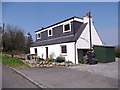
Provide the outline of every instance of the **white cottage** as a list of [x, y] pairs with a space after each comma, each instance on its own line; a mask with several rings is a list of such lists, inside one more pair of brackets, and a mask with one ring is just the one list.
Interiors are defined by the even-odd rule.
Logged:
[[[77, 63], [79, 62], [78, 57], [79, 59], [79, 50], [83, 50], [81, 51], [86, 52], [89, 48], [90, 50], [90, 40], [89, 23], [89, 14], [85, 14], [87, 15], [82, 18], [77, 17], [73, 17], [69, 19], [62, 21], [50, 26], [43, 28], [39, 30], [35, 31], [36, 37], [36, 41], [30, 48], [30, 54], [37, 54], [37, 56], [38, 56], [45, 59], [50, 57], [52, 55], [54, 59], [55, 58], [59, 56], [65, 57], [66, 61], [68, 60], [74, 62], [72, 63]], [[94, 26], [93, 22], [92, 17], [90, 17], [91, 21], [91, 36], [92, 46], [97, 45], [103, 45], [103, 44]]]

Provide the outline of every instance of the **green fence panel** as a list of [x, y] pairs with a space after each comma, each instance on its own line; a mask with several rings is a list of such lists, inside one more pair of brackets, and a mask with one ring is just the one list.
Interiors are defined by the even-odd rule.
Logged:
[[94, 51], [96, 55], [96, 60], [97, 58], [98, 62], [103, 63], [111, 62], [115, 60], [115, 48], [114, 47], [102, 46], [94, 46]]

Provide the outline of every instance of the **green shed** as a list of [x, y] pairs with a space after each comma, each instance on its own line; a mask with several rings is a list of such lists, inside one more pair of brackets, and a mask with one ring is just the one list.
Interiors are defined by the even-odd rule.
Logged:
[[96, 55], [96, 59], [97, 59], [99, 63], [104, 63], [111, 62], [115, 61], [115, 47], [111, 46], [96, 46], [95, 44], [94, 49], [94, 51]]

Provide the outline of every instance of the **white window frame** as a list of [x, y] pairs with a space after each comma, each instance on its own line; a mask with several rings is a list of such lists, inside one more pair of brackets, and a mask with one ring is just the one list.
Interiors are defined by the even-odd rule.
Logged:
[[[71, 23], [70, 22], [68, 23], [63, 24], [63, 33], [67, 32], [71, 32]], [[66, 25], [69, 24], [69, 26], [70, 30], [65, 31], [65, 25]]]
[[[41, 32], [39, 33], [37, 33], [37, 39], [41, 39]], [[38, 37], [38, 34], [40, 34], [40, 37]]]
[[[48, 29], [48, 37], [52, 36], [53, 35], [53, 31], [52, 28], [50, 29]], [[49, 31], [51, 30], [51, 35], [49, 35]]]

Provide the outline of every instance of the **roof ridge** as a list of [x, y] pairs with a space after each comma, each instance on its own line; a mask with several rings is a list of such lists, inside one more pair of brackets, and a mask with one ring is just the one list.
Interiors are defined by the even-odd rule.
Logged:
[[41, 30], [43, 30], [47, 28], [51, 27], [58, 24], [69, 20], [72, 19], [77, 18], [82, 19], [84, 19], [76, 16], [73, 16], [73, 17], [66, 19], [54, 24], [48, 26], [44, 28], [43, 27], [40, 29], [34, 32], [37, 32]]

